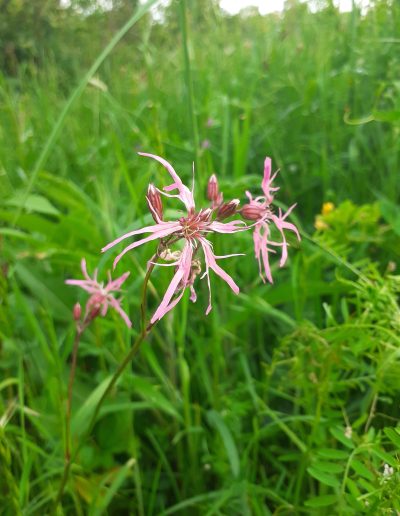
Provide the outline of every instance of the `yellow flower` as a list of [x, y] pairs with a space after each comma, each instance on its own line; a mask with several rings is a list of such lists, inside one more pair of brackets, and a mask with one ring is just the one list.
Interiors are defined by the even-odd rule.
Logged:
[[322, 212], [321, 210], [322, 215], [326, 215], [330, 213], [335, 209], [335, 205], [331, 202], [324, 202], [322, 208]]
[[314, 226], [316, 230], [320, 230], [320, 231], [324, 230], [328, 228], [328, 225], [323, 221], [321, 216], [319, 215], [317, 215], [315, 221]]

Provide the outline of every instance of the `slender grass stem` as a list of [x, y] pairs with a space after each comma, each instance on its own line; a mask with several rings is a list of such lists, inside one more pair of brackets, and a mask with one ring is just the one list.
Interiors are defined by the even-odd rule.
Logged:
[[[195, 105], [195, 99], [193, 81], [192, 71], [189, 52], [189, 43], [187, 21], [187, 11], [186, 0], [180, 0], [179, 5], [179, 15], [180, 27], [182, 38], [183, 55], [185, 71], [185, 83], [187, 92], [188, 108], [193, 142], [195, 149], [195, 156], [196, 166], [199, 167], [200, 148], [199, 135]], [[200, 183], [200, 189], [202, 185], [201, 174], [198, 174], [197, 178]]]

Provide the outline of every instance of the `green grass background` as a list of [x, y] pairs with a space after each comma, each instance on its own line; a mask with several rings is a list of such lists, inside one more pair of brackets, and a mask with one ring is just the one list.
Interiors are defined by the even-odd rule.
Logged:
[[[376, 0], [367, 12], [341, 13], [327, 1], [315, 12], [295, 1], [288, 2], [282, 15], [225, 16], [213, 2], [179, 0], [166, 9], [164, 24], [152, 24], [146, 6], [112, 19], [110, 13], [82, 18], [69, 33], [65, 24], [53, 29], [51, 44], [41, 46], [35, 59], [25, 59], [11, 72], [4, 64], [0, 79], [0, 502], [3, 514], [51, 514], [63, 470], [66, 389], [74, 330], [71, 313], [77, 298], [84, 305], [85, 294], [63, 284], [66, 278], [79, 277], [81, 256], [105, 275], [116, 253], [99, 254], [101, 247], [124, 231], [151, 223], [144, 197], [149, 181], [165, 186], [169, 178], [161, 167], [137, 155], [138, 151], [152, 152], [168, 159], [187, 182], [195, 161], [196, 199], [200, 207], [209, 175], [217, 173], [225, 198], [244, 198], [244, 190], [259, 190], [264, 156], [272, 156], [282, 207], [298, 202], [293, 218], [302, 230], [302, 244], [291, 241], [289, 265], [283, 269], [273, 266], [274, 285], [261, 284], [249, 235], [219, 236], [213, 241], [218, 254], [245, 252], [246, 256], [223, 262], [242, 290], [237, 298], [219, 278], [213, 278], [213, 311], [206, 317], [207, 294], [204, 282], [198, 283], [199, 301], [193, 306], [186, 298], [155, 328], [101, 410], [95, 429], [75, 460], [59, 514], [126, 514], [139, 515], [398, 514], [400, 510], [399, 469], [399, 359], [400, 327], [398, 262], [400, 253], [399, 164], [400, 136], [400, 4]], [[75, 446], [86, 431], [97, 397], [128, 350], [139, 328], [140, 287], [154, 246], [148, 245], [126, 255], [117, 270], [131, 270], [123, 304], [135, 323], [131, 332], [114, 313], [95, 321], [81, 342], [73, 401], [73, 434]], [[148, 310], [155, 309], [171, 277], [162, 267], [153, 276]], [[319, 215], [326, 201], [336, 204], [331, 214]], [[130, 18], [132, 26], [123, 39], [118, 31]], [[390, 477], [383, 476], [385, 463], [394, 470]], [[313, 228], [317, 215], [321, 230]]]

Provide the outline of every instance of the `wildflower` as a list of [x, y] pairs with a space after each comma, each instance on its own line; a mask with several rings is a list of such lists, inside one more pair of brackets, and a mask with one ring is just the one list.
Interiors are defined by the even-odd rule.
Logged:
[[329, 228], [328, 224], [323, 220], [321, 215], [317, 215], [315, 219], [314, 226], [317, 231], [323, 231]]
[[315, 229], [318, 231], [323, 231], [329, 228], [329, 226], [324, 219], [325, 216], [330, 214], [335, 209], [335, 205], [331, 202], [326, 202], [322, 204], [321, 214], [316, 216], [314, 224]]
[[[103, 283], [99, 283], [97, 279], [97, 270], [96, 268], [92, 279], [88, 274], [86, 264], [84, 257], [81, 261], [81, 267], [84, 278], [83, 280], [71, 279], [66, 280], [66, 284], [71, 285], [79, 286], [91, 295], [86, 305], [84, 324], [87, 324], [99, 315], [105, 316], [110, 306], [117, 311], [128, 327], [133, 326], [128, 316], [121, 307], [121, 301], [114, 298], [112, 292], [121, 292], [121, 287], [129, 275], [129, 271], [113, 281], [110, 274], [108, 276], [108, 282], [105, 287]], [[80, 318], [80, 314], [81, 310], [78, 304], [74, 308], [74, 318], [77, 322]]]
[[[265, 281], [262, 269], [263, 265], [265, 276], [269, 282], [273, 283], [269, 262], [269, 252], [275, 253], [276, 252], [272, 247], [281, 247], [280, 268], [284, 265], [288, 257], [287, 249], [288, 245], [284, 231], [287, 230], [294, 232], [299, 241], [300, 235], [295, 225], [286, 221], [288, 216], [296, 205], [292, 205], [284, 215], [279, 207], [277, 216], [274, 212], [272, 205], [274, 198], [274, 193], [280, 188], [271, 186], [277, 174], [277, 171], [271, 178], [271, 159], [267, 157], [264, 163], [264, 176], [261, 185], [264, 195], [253, 199], [252, 195], [247, 190], [246, 195], [249, 199], [249, 203], [243, 206], [241, 210], [242, 217], [246, 219], [255, 221], [253, 237], [256, 258], [259, 264], [260, 276]], [[270, 234], [270, 224], [271, 222], [276, 226], [282, 238], [281, 242], [269, 240]]]
[[[207, 315], [212, 308], [211, 301], [211, 290], [209, 274], [210, 268], [227, 283], [234, 292], [238, 294], [239, 288], [231, 277], [218, 265], [216, 260], [237, 255], [215, 256], [213, 252], [212, 245], [206, 237], [210, 232], [225, 233], [232, 233], [243, 229], [243, 222], [238, 220], [226, 223], [220, 222], [212, 218], [214, 210], [209, 208], [196, 211], [193, 193], [182, 181], [171, 165], [161, 157], [145, 153], [139, 153], [140, 155], [154, 159], [160, 163], [166, 168], [173, 180], [172, 184], [164, 188], [164, 192], [157, 190], [165, 196], [179, 199], [184, 205], [187, 211], [186, 215], [172, 221], [165, 221], [158, 218], [155, 225], [128, 232], [105, 246], [101, 251], [104, 252], [127, 238], [141, 234], [150, 233], [150, 235], [128, 245], [114, 260], [114, 267], [127, 252], [141, 245], [154, 240], [160, 240], [159, 257], [170, 243], [174, 243], [178, 240], [184, 240], [184, 245], [176, 260], [171, 263], [157, 264], [159, 265], [175, 267], [175, 273], [169, 285], [159, 306], [151, 319], [151, 325], [160, 319], [178, 303], [187, 287], [191, 289], [191, 301], [197, 300], [193, 285], [194, 280], [199, 270], [197, 259], [197, 254], [200, 248], [203, 252], [205, 261], [205, 271], [202, 277], [206, 277], [209, 290], [209, 303], [206, 311]], [[177, 191], [177, 193], [168, 193], [172, 191]]]
[[335, 209], [335, 205], [331, 202], [327, 202], [323, 203], [321, 213], [323, 214], [321, 215], [326, 215], [330, 213]]
[[353, 432], [352, 428], [348, 423], [345, 428], [344, 434], [346, 438], [350, 439], [352, 438], [352, 434]]
[[386, 463], [384, 465], [383, 477], [388, 478], [390, 478], [394, 473], [394, 468], [390, 466]]

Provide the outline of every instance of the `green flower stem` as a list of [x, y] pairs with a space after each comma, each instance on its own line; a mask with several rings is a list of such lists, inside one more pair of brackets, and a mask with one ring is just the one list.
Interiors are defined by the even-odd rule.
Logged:
[[77, 329], [72, 352], [72, 359], [69, 379], [68, 388], [68, 392], [66, 414], [66, 432], [65, 461], [66, 463], [70, 462], [71, 448], [71, 419], [72, 397], [72, 392], [76, 369], [78, 349], [79, 347], [81, 337], [84, 329], [78, 327]]

